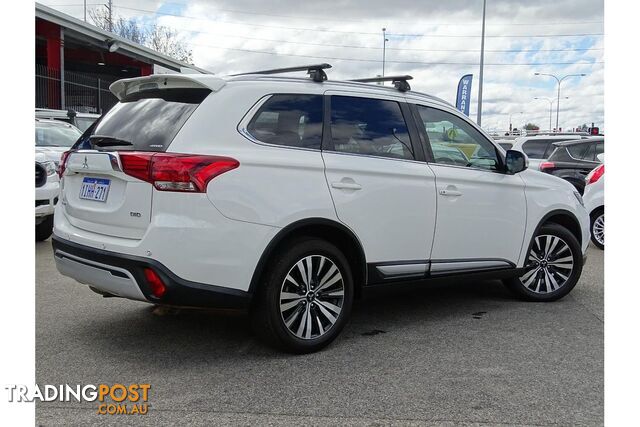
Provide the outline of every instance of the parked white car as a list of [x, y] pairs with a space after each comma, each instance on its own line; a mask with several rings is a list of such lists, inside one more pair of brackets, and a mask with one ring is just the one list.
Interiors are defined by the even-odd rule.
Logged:
[[35, 207], [36, 241], [46, 240], [52, 234], [54, 209], [59, 197], [60, 184], [57, 172], [62, 153], [67, 150], [74, 144], [81, 134], [79, 130], [70, 124], [57, 121], [36, 119], [35, 126], [36, 147], [35, 160], [36, 177], [35, 184]]
[[59, 197], [59, 182], [56, 165], [53, 161], [46, 160], [46, 156], [42, 153], [36, 153], [35, 172], [36, 177], [35, 182], [35, 191], [36, 195], [35, 206], [35, 227], [36, 241], [42, 241], [47, 239], [52, 234], [54, 209]]
[[553, 144], [558, 142], [582, 139], [589, 137], [581, 134], [546, 134], [542, 135], [534, 135], [517, 137], [511, 149], [523, 152], [528, 156], [530, 169], [539, 170], [540, 164], [546, 161], [556, 148]]
[[275, 346], [293, 352], [310, 352], [324, 347], [338, 335], [349, 317], [353, 300], [373, 286], [476, 274], [503, 279], [517, 295], [532, 301], [553, 301], [569, 293], [580, 277], [589, 237], [589, 217], [580, 196], [567, 181], [526, 169], [526, 156], [516, 151], [505, 152], [481, 129], [449, 104], [437, 98], [408, 90], [407, 77], [390, 78], [397, 88], [344, 81], [327, 81], [323, 65], [308, 68], [312, 79], [253, 74], [222, 78], [211, 75], [159, 75], [116, 81], [110, 88], [120, 101], [99, 122], [90, 139], [93, 149], [73, 150], [62, 163], [63, 185], [61, 200], [56, 209], [53, 243], [57, 270], [101, 293], [155, 304], [247, 309], [260, 336]]
[[591, 171], [586, 178], [586, 185], [584, 193], [584, 201], [586, 209], [590, 216], [590, 232], [592, 241], [599, 249], [604, 249], [604, 219], [605, 215], [604, 196], [604, 154], [599, 154], [598, 159], [602, 164]]
[[100, 116], [99, 114], [78, 112], [71, 110], [59, 110], [53, 109], [35, 108], [35, 115], [38, 120], [39, 119], [53, 120], [65, 122], [73, 125], [83, 132], [91, 126]]

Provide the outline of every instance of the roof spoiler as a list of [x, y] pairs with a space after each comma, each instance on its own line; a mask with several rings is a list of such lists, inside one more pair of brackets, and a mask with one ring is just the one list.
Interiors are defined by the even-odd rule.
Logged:
[[198, 88], [205, 88], [216, 92], [218, 91], [227, 83], [222, 79], [211, 76], [205, 82], [201, 74], [197, 75], [199, 78], [195, 79], [190, 74], [157, 74], [153, 75], [119, 80], [113, 83], [109, 86], [109, 90], [120, 100], [132, 94], [146, 90], [159, 89], [175, 89]]

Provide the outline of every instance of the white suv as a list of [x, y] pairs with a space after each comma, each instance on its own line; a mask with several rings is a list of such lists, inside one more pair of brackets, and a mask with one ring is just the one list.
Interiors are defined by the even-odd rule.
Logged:
[[397, 88], [344, 81], [327, 81], [322, 66], [308, 67], [312, 78], [287, 78], [258, 73], [221, 78], [211, 75], [158, 75], [117, 81], [110, 88], [120, 101], [79, 140], [79, 148], [64, 157], [61, 201], [56, 210], [53, 244], [58, 271], [103, 294], [165, 305], [248, 309], [258, 333], [270, 343], [291, 352], [310, 352], [324, 347], [338, 335], [349, 317], [353, 300], [373, 286], [472, 274], [503, 279], [519, 296], [536, 301], [551, 301], [566, 295], [579, 279], [589, 238], [589, 218], [580, 196], [567, 181], [526, 169], [526, 156], [516, 151], [503, 152], [484, 132], [445, 101], [408, 90], [407, 77], [391, 78]]

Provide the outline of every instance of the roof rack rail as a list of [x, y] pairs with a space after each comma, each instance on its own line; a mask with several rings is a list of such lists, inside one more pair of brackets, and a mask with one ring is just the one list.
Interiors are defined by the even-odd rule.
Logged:
[[404, 75], [402, 76], [389, 76], [368, 78], [356, 79], [349, 80], [355, 82], [367, 83], [380, 82], [391, 81], [395, 88], [402, 92], [406, 92], [412, 89], [407, 81], [413, 79], [413, 77], [409, 75]]
[[310, 76], [314, 82], [321, 82], [327, 80], [327, 76], [324, 69], [332, 68], [331, 64], [326, 63], [316, 64], [284, 68], [273, 69], [249, 72], [245, 73], [235, 74], [231, 76], [247, 75], [254, 74], [278, 74], [292, 72], [302, 71], [306, 71]]

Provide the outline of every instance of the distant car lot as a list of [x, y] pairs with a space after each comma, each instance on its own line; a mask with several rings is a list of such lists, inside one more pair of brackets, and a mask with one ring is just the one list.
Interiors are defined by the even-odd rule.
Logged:
[[297, 357], [270, 350], [253, 337], [247, 322], [210, 312], [186, 310], [161, 316], [152, 314], [151, 306], [125, 300], [97, 298], [88, 288], [60, 275], [54, 267], [50, 241], [36, 244], [36, 379], [39, 384], [151, 382], [150, 411], [143, 420], [97, 415], [93, 404], [61, 403], [37, 403], [36, 418], [37, 425], [142, 422], [148, 424], [297, 423], [366, 425], [377, 423], [436, 425], [461, 423], [522, 425], [571, 424], [598, 425], [603, 423], [603, 252], [590, 246], [583, 274], [573, 293], [556, 303], [540, 304], [517, 301], [499, 282], [468, 281], [413, 290], [407, 293], [387, 294], [358, 303], [342, 336], [323, 352]]

